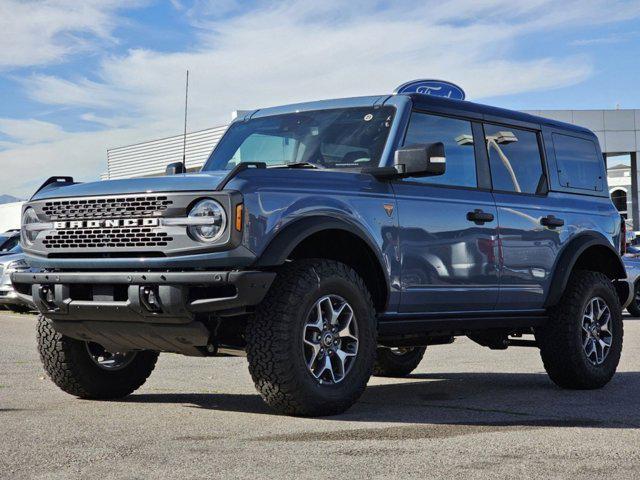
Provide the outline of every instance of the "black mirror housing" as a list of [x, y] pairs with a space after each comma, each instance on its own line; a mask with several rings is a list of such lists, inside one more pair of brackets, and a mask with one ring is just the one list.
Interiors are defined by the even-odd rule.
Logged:
[[166, 170], [166, 174], [167, 176], [172, 175], [182, 174], [186, 172], [186, 170], [185, 166], [183, 162], [175, 162], [168, 165], [167, 164]]
[[445, 148], [443, 142], [435, 142], [437, 143], [411, 145], [396, 150], [394, 160], [394, 166], [398, 174], [403, 177], [414, 176], [435, 176], [444, 174], [446, 170], [446, 161]]

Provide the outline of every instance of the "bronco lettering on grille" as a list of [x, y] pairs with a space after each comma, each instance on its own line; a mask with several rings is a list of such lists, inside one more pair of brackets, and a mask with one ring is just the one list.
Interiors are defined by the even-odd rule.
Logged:
[[146, 227], [155, 227], [159, 226], [159, 219], [155, 218], [148, 218], [138, 219], [135, 218], [131, 219], [111, 219], [67, 221], [60, 221], [54, 222], [54, 229], [57, 230], [78, 229], [91, 228], [107, 228], [130, 227], [137, 227], [141, 226]]

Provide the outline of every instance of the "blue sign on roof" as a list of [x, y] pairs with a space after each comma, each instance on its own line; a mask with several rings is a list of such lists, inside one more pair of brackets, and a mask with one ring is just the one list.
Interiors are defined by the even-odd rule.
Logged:
[[394, 93], [398, 94], [409, 93], [416, 93], [442, 97], [460, 100], [465, 100], [465, 93], [462, 88], [450, 82], [440, 80], [426, 79], [421, 80], [416, 80], [405, 83], [401, 85], [394, 90]]

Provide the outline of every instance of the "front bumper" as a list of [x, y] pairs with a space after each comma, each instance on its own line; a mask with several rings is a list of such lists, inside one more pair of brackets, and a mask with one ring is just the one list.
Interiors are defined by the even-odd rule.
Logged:
[[245, 313], [263, 300], [275, 277], [274, 271], [230, 271], [146, 272], [89, 272], [13, 273], [12, 278], [18, 296], [25, 301], [32, 301], [43, 314], [52, 320], [56, 331], [71, 338], [98, 343], [113, 352], [136, 350], [147, 350], [173, 352], [188, 355], [205, 355], [223, 350], [218, 334], [219, 319]]
[[0, 288], [0, 306], [22, 306], [26, 305], [26, 304], [16, 291], [11, 288], [6, 289]]
[[102, 272], [13, 273], [12, 280], [18, 295], [23, 301], [33, 302], [40, 311], [51, 319], [67, 321], [80, 320], [160, 323], [165, 324], [191, 322], [198, 313], [231, 314], [241, 312], [260, 303], [266, 294], [276, 274], [265, 271], [200, 271], [178, 272], [146, 272], [142, 271]]

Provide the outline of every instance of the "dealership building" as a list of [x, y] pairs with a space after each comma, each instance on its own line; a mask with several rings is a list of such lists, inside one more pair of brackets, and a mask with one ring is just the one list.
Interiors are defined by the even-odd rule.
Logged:
[[[614, 110], [535, 110], [528, 113], [585, 127], [593, 131], [597, 136], [608, 167], [608, 176], [610, 193], [617, 208], [632, 224], [635, 231], [640, 230], [640, 218], [638, 200], [638, 163], [640, 151], [640, 110], [624, 109]], [[107, 172], [102, 175], [102, 179], [112, 179], [160, 175], [164, 173], [167, 164], [182, 160], [184, 136], [180, 135], [110, 149], [107, 152]], [[227, 124], [199, 131], [188, 133], [186, 137], [186, 166], [189, 171], [196, 171], [200, 169], [227, 128]]]

